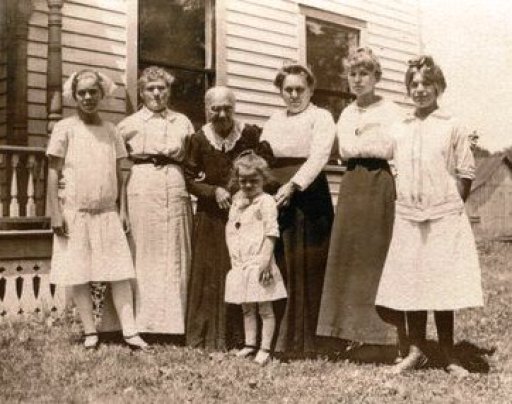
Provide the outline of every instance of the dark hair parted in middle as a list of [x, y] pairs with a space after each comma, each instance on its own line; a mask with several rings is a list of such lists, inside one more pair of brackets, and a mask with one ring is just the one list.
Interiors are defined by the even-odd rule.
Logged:
[[311, 70], [307, 67], [301, 64], [297, 63], [291, 63], [283, 66], [278, 72], [273, 82], [274, 86], [281, 90], [285, 79], [289, 75], [300, 75], [305, 77], [307, 84], [309, 88], [314, 89], [316, 83], [316, 79], [314, 75]]
[[421, 55], [408, 61], [408, 68], [405, 75], [405, 84], [407, 89], [407, 93], [410, 94], [410, 88], [413, 78], [416, 73], [422, 73], [425, 79], [432, 82], [436, 89], [438, 96], [442, 94], [447, 87], [447, 84], [443, 73], [440, 67], [436, 64], [431, 56], [425, 55]]

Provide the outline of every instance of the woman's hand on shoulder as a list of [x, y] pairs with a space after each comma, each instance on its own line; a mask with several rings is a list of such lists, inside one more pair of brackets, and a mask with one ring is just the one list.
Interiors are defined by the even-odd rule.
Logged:
[[229, 192], [225, 189], [221, 187], [217, 187], [215, 190], [215, 198], [218, 205], [220, 209], [229, 209], [231, 205], [231, 196]]
[[68, 237], [69, 235], [67, 222], [66, 221], [62, 214], [63, 213], [58, 212], [54, 214], [53, 214], [51, 218], [51, 226], [54, 233], [56, 235], [60, 237]]
[[279, 188], [279, 189], [274, 197], [275, 200], [277, 204], [278, 208], [283, 207], [285, 207], [289, 205], [291, 198], [296, 190], [298, 189], [296, 184], [292, 182], [287, 182]]

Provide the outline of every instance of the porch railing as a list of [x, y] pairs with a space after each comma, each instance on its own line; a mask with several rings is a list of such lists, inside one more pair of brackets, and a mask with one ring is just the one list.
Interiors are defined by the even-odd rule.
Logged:
[[51, 240], [50, 220], [46, 215], [46, 196], [47, 162], [44, 148], [36, 147], [14, 146], [0, 145], [0, 199], [1, 203], [0, 214], [0, 319], [2, 318], [46, 311], [55, 311], [63, 307], [64, 293], [49, 283], [49, 269], [52, 245]]
[[0, 152], [1, 196], [2, 208], [0, 212], [2, 217], [0, 230], [10, 230], [7, 218], [16, 219], [10, 222], [26, 223], [25, 229], [33, 229], [34, 224], [40, 222], [45, 215], [46, 200], [45, 195], [47, 166], [44, 148], [36, 147], [12, 146], [0, 145]]

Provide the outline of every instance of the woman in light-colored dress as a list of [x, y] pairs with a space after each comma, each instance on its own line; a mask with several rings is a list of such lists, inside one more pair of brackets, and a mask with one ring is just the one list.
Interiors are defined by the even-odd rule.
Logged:
[[397, 171], [397, 188], [396, 215], [393, 235], [378, 291], [376, 302], [380, 305], [406, 312], [410, 350], [408, 356], [392, 369], [398, 373], [418, 368], [424, 361], [423, 349], [425, 342], [427, 310], [434, 311], [440, 346], [447, 371], [457, 376], [465, 376], [467, 372], [454, 355], [453, 347], [454, 310], [483, 305], [478, 256], [470, 224], [464, 209], [464, 201], [469, 193], [475, 169], [469, 136], [453, 118], [438, 108], [437, 99], [447, 87], [442, 71], [429, 56], [423, 56], [410, 62], [405, 80], [408, 92], [416, 109], [393, 127], [395, 141], [393, 153]]
[[[71, 286], [73, 300], [77, 307], [84, 328], [86, 348], [95, 348], [99, 342], [94, 320], [90, 282], [109, 282], [112, 290], [113, 302], [121, 324], [125, 341], [133, 348], [145, 349], [148, 345], [138, 336], [133, 313], [133, 295], [130, 280], [135, 275], [128, 245], [118, 213], [118, 183], [120, 179], [120, 160], [126, 157], [126, 150], [112, 123], [104, 121], [100, 118], [98, 111], [100, 100], [111, 92], [114, 86], [111, 80], [104, 75], [90, 70], [83, 70], [70, 76], [65, 85], [64, 94], [73, 97], [77, 104], [77, 115], [59, 121], [54, 127], [47, 149], [49, 162], [48, 185], [49, 207], [53, 230], [55, 234], [51, 266], [50, 281], [60, 286]], [[58, 183], [61, 176], [67, 186], [58, 193]]]
[[171, 110], [167, 106], [173, 79], [169, 73], [158, 67], [147, 67], [139, 78], [139, 89], [144, 107], [118, 124], [118, 129], [126, 144], [130, 159], [133, 163], [126, 187], [128, 214], [133, 241], [136, 277], [135, 315], [139, 332], [158, 334], [184, 334], [187, 296], [187, 288], [191, 259], [191, 203], [185, 184], [182, 168], [182, 162], [189, 136], [193, 133], [193, 126], [186, 116]]
[[396, 331], [392, 324], [399, 325], [400, 335], [403, 335], [403, 314], [400, 322], [400, 315], [375, 306], [375, 298], [392, 233], [394, 217], [395, 185], [388, 160], [392, 159], [393, 139], [390, 126], [404, 115], [398, 106], [375, 93], [375, 87], [382, 75], [381, 67], [378, 59], [369, 48], [359, 48], [348, 57], [348, 80], [351, 90], [358, 98], [340, 114], [337, 132], [340, 156], [347, 162], [347, 170], [342, 180], [331, 238], [317, 331], [319, 335], [331, 336], [355, 342], [376, 345], [394, 344], [396, 340]]
[[319, 351], [322, 340], [315, 335], [333, 214], [332, 202], [326, 177], [322, 170], [328, 161], [334, 140], [336, 128], [330, 112], [314, 105], [310, 101], [315, 85], [315, 78], [308, 68], [299, 64], [292, 64], [284, 67], [277, 73], [274, 84], [279, 90], [286, 106], [284, 110], [276, 112], [264, 125], [262, 139], [270, 144], [275, 158], [271, 166], [271, 173], [280, 184], [275, 197], [279, 210], [279, 223], [281, 235], [276, 244], [275, 256], [287, 286], [288, 299], [283, 309], [275, 350], [277, 351], [300, 354]]

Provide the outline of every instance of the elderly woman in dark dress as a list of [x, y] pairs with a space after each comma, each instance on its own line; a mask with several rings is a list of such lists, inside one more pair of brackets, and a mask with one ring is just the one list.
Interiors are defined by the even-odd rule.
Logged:
[[243, 150], [252, 149], [261, 155], [268, 155], [259, 141], [261, 130], [256, 126], [243, 124], [234, 119], [235, 97], [232, 91], [224, 87], [214, 87], [205, 94], [206, 111], [208, 122], [203, 128], [192, 136], [186, 159], [186, 179], [189, 192], [197, 197], [197, 207], [193, 243], [192, 268], [189, 289], [186, 338], [188, 345], [213, 349], [226, 349], [239, 342], [243, 344], [243, 332], [241, 312], [238, 306], [227, 305], [224, 301], [226, 274], [231, 266], [225, 239], [225, 228], [231, 203], [231, 195], [228, 186], [233, 161]]
[[315, 78], [309, 69], [299, 64], [292, 64], [280, 69], [273, 83], [278, 88], [287, 108], [275, 113], [264, 126], [262, 140], [270, 143], [274, 156], [272, 173], [280, 185], [275, 197], [280, 210], [279, 221], [281, 236], [276, 245], [275, 253], [278, 264], [286, 281], [288, 296], [281, 321], [275, 349], [279, 352], [298, 353], [313, 352], [318, 349], [320, 340], [316, 335], [316, 329], [331, 227], [333, 216], [333, 209], [327, 179], [322, 171], [329, 158], [334, 140], [336, 129], [330, 112], [314, 105], [310, 101], [314, 88]]

